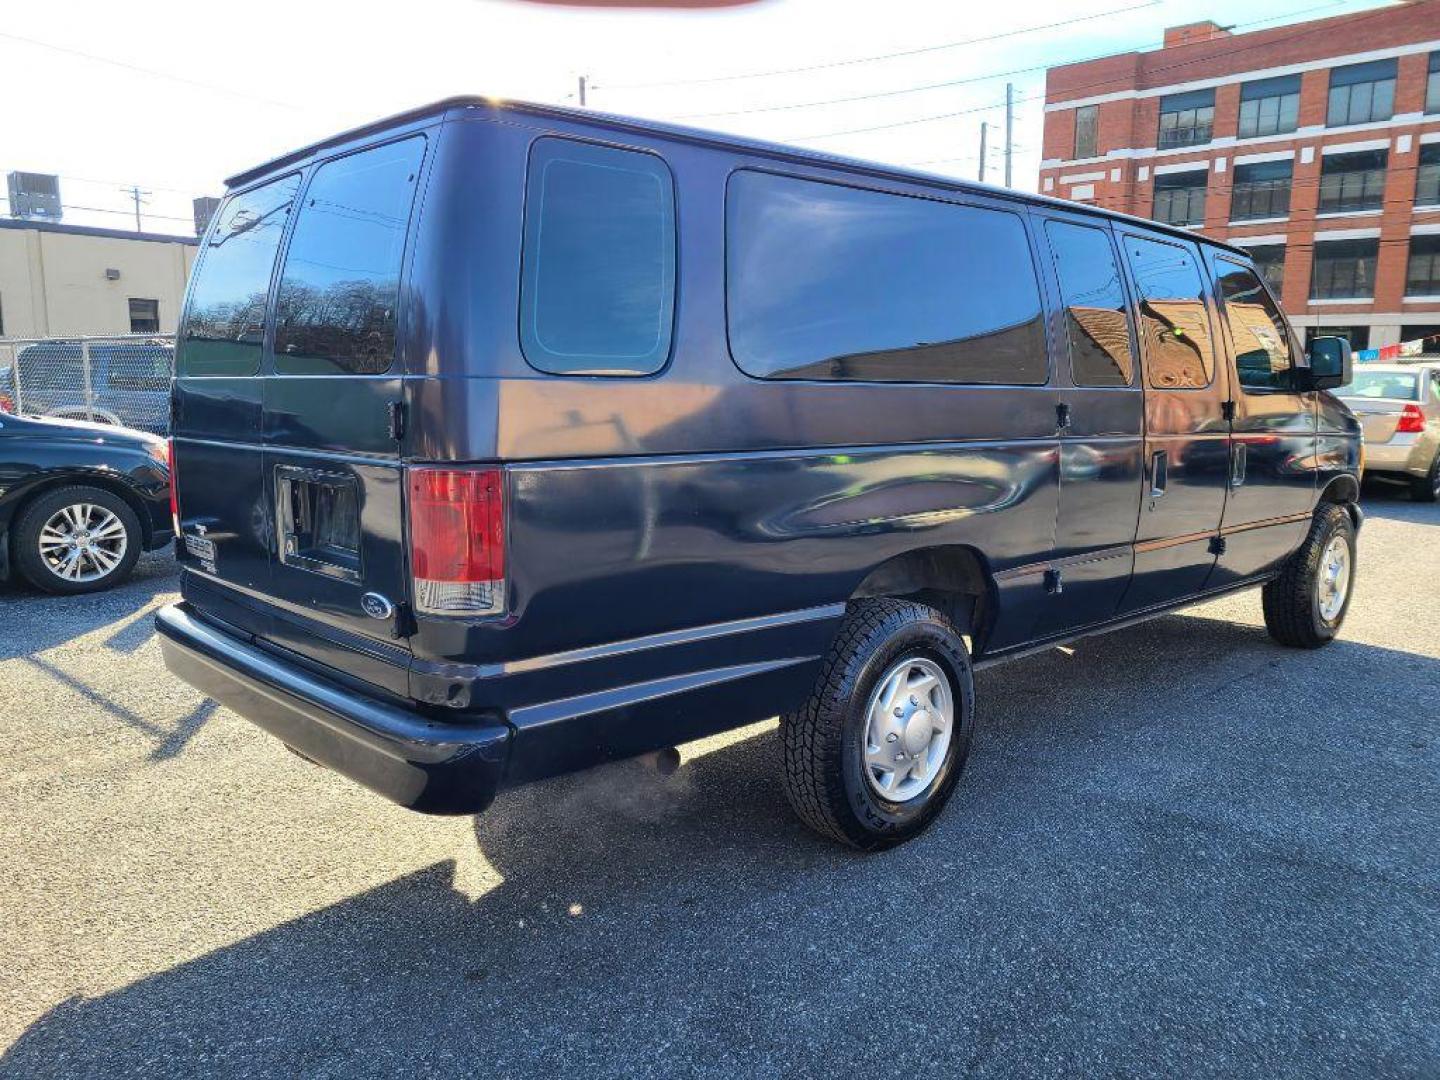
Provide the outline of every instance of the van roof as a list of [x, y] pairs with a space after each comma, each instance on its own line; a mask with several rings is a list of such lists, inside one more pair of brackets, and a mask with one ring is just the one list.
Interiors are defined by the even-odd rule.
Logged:
[[599, 128], [651, 134], [689, 143], [752, 153], [809, 164], [827, 165], [959, 191], [970, 191], [1143, 226], [1147, 229], [1204, 243], [1249, 257], [1245, 249], [1176, 226], [1045, 195], [1023, 192], [945, 175], [715, 131], [597, 111], [483, 96], [456, 96], [414, 108], [328, 137], [231, 176], [225, 183], [232, 189], [280, 169], [306, 161], [320, 152], [433, 117], [475, 109], [554, 117]]

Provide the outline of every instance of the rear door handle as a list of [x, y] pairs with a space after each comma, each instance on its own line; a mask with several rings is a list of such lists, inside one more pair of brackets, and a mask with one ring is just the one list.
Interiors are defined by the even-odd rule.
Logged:
[[1243, 485], [1245, 481], [1248, 455], [1247, 446], [1244, 442], [1234, 442], [1232, 452], [1231, 486], [1237, 488]]
[[1151, 478], [1152, 484], [1150, 494], [1152, 499], [1157, 499], [1165, 495], [1168, 479], [1168, 453], [1162, 450], [1153, 452], [1151, 462]]

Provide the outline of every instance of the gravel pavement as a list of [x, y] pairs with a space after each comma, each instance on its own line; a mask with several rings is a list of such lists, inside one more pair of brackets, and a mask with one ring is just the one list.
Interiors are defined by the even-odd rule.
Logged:
[[510, 792], [478, 820], [413, 816], [304, 761], [164, 673], [149, 617], [177, 588], [173, 562], [149, 555], [124, 589], [89, 599], [0, 593], [0, 1076], [905, 1076], [1440, 1076], [1440, 511], [1381, 491], [1368, 494], [1356, 595], [1342, 641], [1312, 654], [1271, 645], [1252, 592], [980, 673], [975, 751], [954, 802], [927, 835], [893, 852], [861, 857], [813, 837], [791, 817], [779, 788], [773, 723], [684, 747], [682, 769], [668, 781], [623, 765]]

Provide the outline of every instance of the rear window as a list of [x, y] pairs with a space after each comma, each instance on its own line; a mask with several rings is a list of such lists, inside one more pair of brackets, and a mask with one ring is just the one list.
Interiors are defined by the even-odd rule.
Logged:
[[527, 362], [542, 371], [560, 374], [636, 375], [657, 372], [667, 360], [672, 334], [676, 242], [673, 185], [668, 166], [655, 155], [557, 138], [541, 138], [532, 147], [527, 180], [520, 317], [521, 346]]
[[866, 190], [744, 170], [731, 178], [727, 203], [727, 300], [730, 344], [736, 363], [747, 373], [761, 378], [989, 384], [1041, 384], [1047, 380], [1047, 364], [1038, 284], [1024, 224], [1014, 213]]
[[378, 374], [390, 369], [395, 353], [399, 281], [406, 234], [426, 139], [417, 137], [332, 160], [317, 169], [304, 196], [287, 252], [278, 296], [275, 342], [275, 370], [287, 374]]
[[182, 376], [245, 376], [257, 373], [264, 336], [264, 319], [275, 258], [300, 178], [291, 175], [235, 196], [228, 200], [206, 241], [193, 287], [177, 360], [177, 373]]
[[1361, 398], [1385, 398], [1415, 401], [1419, 399], [1418, 374], [1413, 372], [1367, 371], [1357, 368], [1351, 382], [1337, 389], [1335, 393], [1341, 396]]

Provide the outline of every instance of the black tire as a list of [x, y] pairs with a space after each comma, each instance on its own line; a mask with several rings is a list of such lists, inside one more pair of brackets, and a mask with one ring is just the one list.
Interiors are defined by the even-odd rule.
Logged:
[[1436, 502], [1440, 497], [1440, 454], [1435, 459], [1426, 477], [1412, 477], [1410, 483], [1410, 489], [1412, 500], [1419, 502]]
[[[780, 728], [785, 792], [797, 815], [816, 832], [858, 849], [870, 851], [891, 847], [917, 835], [933, 821], [950, 798], [968, 755], [974, 720], [974, 694], [970, 660], [962, 638], [940, 612], [917, 603], [877, 597], [853, 602], [809, 700], [798, 710], [782, 717]], [[948, 678], [953, 714], [950, 743], [926, 788], [905, 802], [891, 802], [873, 790], [864, 756], [868, 704], [879, 680], [900, 661], [912, 658], [933, 661]]]
[[[1318, 648], [1333, 640], [1342, 624], [1354, 591], [1356, 552], [1354, 524], [1348, 511], [1342, 504], [1326, 503], [1316, 510], [1308, 536], [1300, 547], [1287, 561], [1279, 575], [1264, 586], [1262, 600], [1266, 626], [1273, 639], [1283, 645], [1301, 648]], [[1343, 537], [1349, 551], [1348, 577], [1343, 604], [1331, 619], [1324, 618], [1321, 611], [1320, 580], [1322, 557], [1336, 536]]]
[[[138, 518], [126, 501], [110, 491], [87, 485], [76, 485], [61, 488], [40, 496], [22, 510], [11, 532], [11, 555], [13, 564], [22, 577], [36, 588], [56, 594], [77, 594], [94, 592], [115, 586], [129, 577], [140, 554], [143, 538]], [[105, 508], [118, 519], [124, 531], [124, 549], [115, 565], [102, 575], [88, 580], [69, 580], [59, 575], [43, 558], [40, 545], [40, 534], [47, 521], [66, 507], [87, 504]]]

